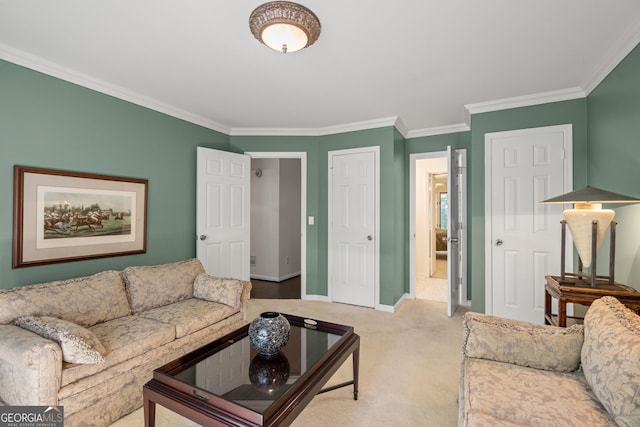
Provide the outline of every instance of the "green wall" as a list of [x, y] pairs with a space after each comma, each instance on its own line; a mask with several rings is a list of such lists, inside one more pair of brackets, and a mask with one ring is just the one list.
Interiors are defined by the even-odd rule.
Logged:
[[[107, 269], [119, 270], [130, 265], [145, 265], [179, 260], [195, 256], [195, 218], [196, 146], [227, 149], [229, 142], [228, 136], [67, 82], [0, 60], [0, 200], [6, 201], [0, 207], [0, 288], [9, 288], [26, 284], [86, 275]], [[143, 254], [11, 269], [12, 230], [13, 165], [19, 165], [95, 173], [148, 179], [148, 223], [147, 252]]]
[[307, 294], [327, 295], [327, 163], [329, 150], [379, 146], [381, 159], [380, 304], [394, 305], [405, 292], [407, 260], [403, 234], [397, 229], [405, 227], [405, 201], [401, 192], [405, 178], [404, 139], [391, 127], [317, 137], [232, 137], [0, 60], [0, 171], [4, 177], [0, 184], [0, 197], [9, 202], [13, 196], [13, 165], [21, 165], [149, 179], [148, 208], [147, 252], [143, 254], [11, 269], [12, 225], [12, 203], [6, 203], [0, 210], [0, 264], [3, 272], [0, 289], [91, 274], [106, 269], [120, 270], [130, 265], [147, 265], [195, 257], [195, 217], [196, 147], [201, 146], [238, 152], [253, 151], [303, 151], [307, 153], [308, 195], [307, 213], [317, 218], [315, 226], [307, 226]]
[[[573, 183], [575, 190], [588, 184], [612, 191], [639, 197], [638, 183], [640, 179], [640, 109], [640, 46], [637, 46], [587, 98], [471, 115], [471, 132], [411, 139], [407, 141], [407, 154], [446, 150], [447, 145], [457, 148], [468, 148], [468, 187], [469, 207], [468, 294], [472, 301], [471, 310], [485, 312], [485, 261], [484, 138], [486, 133], [564, 124], [573, 124]], [[615, 207], [616, 219], [619, 223], [616, 247], [616, 280], [640, 289], [640, 218], [640, 204]], [[598, 270], [606, 274], [607, 257], [599, 256]], [[605, 240], [603, 249], [609, 244]]]
[[386, 305], [394, 305], [405, 292], [407, 269], [405, 234], [398, 235], [397, 229], [406, 226], [405, 214], [406, 208], [402, 189], [405, 179], [405, 164], [404, 139], [391, 127], [381, 128], [315, 137], [231, 136], [230, 149], [239, 152], [282, 152], [291, 151], [307, 153], [307, 216], [315, 216], [315, 225], [307, 225], [307, 294], [316, 295], [328, 295], [328, 240], [327, 206], [328, 194], [328, 151], [376, 146], [380, 149], [380, 267], [380, 297], [378, 303]]
[[[640, 44], [624, 59], [588, 97], [588, 182], [592, 186], [640, 198]], [[616, 265], [615, 280], [640, 290], [640, 219], [640, 204], [607, 206], [617, 211], [615, 219], [618, 223], [616, 246]], [[608, 275], [608, 258], [605, 250], [605, 256], [599, 256], [598, 271]], [[608, 241], [604, 241], [601, 249], [608, 249]]]
[[[368, 146], [380, 146], [381, 167], [380, 270], [380, 304], [393, 305], [408, 291], [408, 159], [411, 154], [446, 150], [447, 146], [467, 149], [468, 173], [468, 292], [474, 311], [484, 311], [484, 238], [484, 137], [485, 133], [569, 123], [573, 125], [574, 189], [587, 184], [639, 197], [640, 153], [637, 140], [640, 133], [640, 48], [636, 48], [588, 98], [479, 114], [471, 116], [471, 131], [406, 140], [392, 127], [315, 137], [229, 136], [0, 60], [0, 183], [0, 197], [6, 202], [0, 209], [0, 289], [89, 274], [106, 269], [121, 269], [129, 265], [142, 265], [173, 261], [195, 256], [195, 163], [197, 146], [234, 151], [303, 151], [307, 153], [308, 190], [307, 214], [316, 216], [316, 225], [307, 228], [307, 282], [309, 294], [327, 295], [327, 151]], [[15, 269], [11, 269], [13, 168], [16, 164], [30, 166], [145, 178], [149, 180], [147, 253], [143, 254]], [[616, 279], [640, 288], [640, 228], [637, 224], [640, 205], [616, 207], [619, 228]]]
[[394, 211], [393, 220], [394, 224], [393, 235], [393, 276], [389, 286], [385, 287], [385, 294], [381, 296], [389, 301], [397, 302], [404, 295], [409, 293], [409, 249], [408, 244], [409, 228], [409, 201], [406, 190], [409, 186], [409, 168], [408, 157], [406, 153], [407, 144], [404, 138], [395, 128], [393, 138], [394, 155], [393, 159], [394, 165], [394, 171], [393, 175], [394, 183], [393, 193], [394, 197], [393, 203]]
[[454, 149], [470, 149], [471, 133], [467, 131], [465, 132], [461, 132], [413, 138], [407, 140], [407, 156], [418, 153], [424, 153], [446, 151], [448, 146], [450, 146]]

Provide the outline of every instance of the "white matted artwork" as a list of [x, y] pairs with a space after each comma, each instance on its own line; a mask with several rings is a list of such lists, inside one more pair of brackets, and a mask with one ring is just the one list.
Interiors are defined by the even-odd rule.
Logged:
[[13, 241], [13, 268], [85, 259], [146, 252], [146, 218], [147, 180], [19, 166], [14, 166], [14, 218]]

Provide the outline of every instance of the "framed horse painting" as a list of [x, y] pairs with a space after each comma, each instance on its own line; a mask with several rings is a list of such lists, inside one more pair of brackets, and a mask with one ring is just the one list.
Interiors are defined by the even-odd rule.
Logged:
[[146, 252], [146, 236], [147, 180], [104, 175], [20, 166], [16, 165], [14, 171], [13, 239], [12, 268], [141, 253]]

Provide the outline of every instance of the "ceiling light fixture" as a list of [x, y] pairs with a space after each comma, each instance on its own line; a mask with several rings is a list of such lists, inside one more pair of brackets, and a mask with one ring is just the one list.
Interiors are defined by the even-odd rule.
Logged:
[[258, 6], [251, 14], [249, 20], [250, 29], [255, 38], [270, 48], [284, 53], [297, 51], [312, 45], [319, 37], [321, 28], [319, 20], [311, 10], [299, 4], [286, 1], [273, 1]]

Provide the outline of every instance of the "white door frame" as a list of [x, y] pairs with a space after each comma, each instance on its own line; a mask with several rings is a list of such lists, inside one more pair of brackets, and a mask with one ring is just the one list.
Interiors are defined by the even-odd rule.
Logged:
[[[537, 133], [546, 133], [556, 131], [562, 131], [564, 134], [564, 140], [566, 143], [564, 151], [564, 189], [563, 194], [572, 190], [573, 186], [573, 149], [572, 124], [565, 124], [563, 125], [547, 126], [490, 133], [485, 133], [485, 143], [484, 147], [485, 155], [485, 264], [485, 314], [493, 314], [493, 278], [492, 271], [493, 269], [492, 258], [487, 255], [492, 253], [492, 222], [489, 220], [492, 214], [491, 209], [492, 192], [491, 171], [492, 166], [491, 149], [494, 139], [499, 138], [527, 135], [534, 135]], [[573, 259], [572, 254], [572, 240], [567, 240], [565, 257], [570, 260]], [[567, 307], [568, 314], [573, 314], [573, 304]], [[567, 239], [569, 239], [569, 233], [567, 233]], [[560, 240], [560, 234], [557, 239]]]
[[[410, 228], [409, 232], [410, 250], [410, 270], [409, 274], [410, 284], [410, 298], [416, 299], [416, 225], [417, 221], [416, 214], [416, 164], [418, 160], [434, 158], [448, 158], [447, 151], [439, 151], [437, 152], [415, 153], [410, 155]], [[462, 278], [460, 286], [460, 304], [470, 306], [470, 302], [467, 299], [467, 271], [466, 267], [467, 259], [467, 223], [466, 182], [464, 182], [462, 202], [459, 208], [462, 216], [463, 228], [462, 233], [463, 237], [460, 248], [462, 254], [461, 265]], [[466, 180], [466, 172], [462, 177]]]
[[[380, 292], [379, 274], [380, 266], [379, 262], [380, 246], [379, 238], [380, 232], [380, 146], [371, 146], [362, 148], [348, 149], [332, 150], [328, 152], [328, 167], [327, 172], [328, 176], [327, 217], [330, 221], [332, 209], [332, 197], [331, 193], [332, 187], [332, 175], [330, 170], [332, 163], [332, 157], [337, 155], [354, 154], [373, 152], [375, 153], [375, 188], [374, 190], [375, 194], [374, 255], [374, 308], [377, 310], [385, 310], [388, 308], [380, 304], [379, 298]], [[331, 258], [332, 258], [328, 252], [327, 274], [328, 280], [328, 300], [333, 301], [332, 289], [330, 277], [332, 269]], [[331, 224], [328, 223], [327, 231], [328, 235], [328, 251], [332, 246], [332, 241]]]
[[300, 184], [301, 192], [300, 196], [301, 202], [300, 210], [301, 220], [301, 238], [300, 242], [301, 248], [301, 299], [307, 299], [306, 278], [306, 262], [307, 234], [306, 230], [307, 200], [307, 152], [244, 152], [253, 159], [260, 159], [264, 158], [277, 159], [300, 159]]

